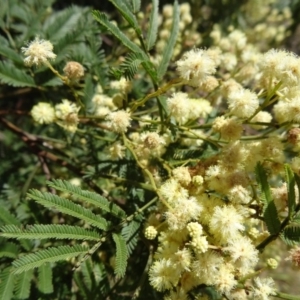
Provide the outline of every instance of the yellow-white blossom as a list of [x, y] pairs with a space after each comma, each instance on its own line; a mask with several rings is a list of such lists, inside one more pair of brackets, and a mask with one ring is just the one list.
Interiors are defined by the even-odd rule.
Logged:
[[52, 42], [41, 39], [37, 36], [34, 40], [29, 43], [27, 47], [22, 47], [21, 49], [24, 55], [26, 56], [24, 60], [25, 64], [29, 66], [35, 65], [37, 66], [41, 65], [45, 63], [49, 60], [52, 60], [56, 58], [56, 54], [53, 53], [53, 47]]
[[55, 121], [55, 112], [53, 107], [51, 104], [43, 102], [40, 102], [32, 108], [31, 113], [32, 118], [38, 123], [41, 124], [49, 124]]

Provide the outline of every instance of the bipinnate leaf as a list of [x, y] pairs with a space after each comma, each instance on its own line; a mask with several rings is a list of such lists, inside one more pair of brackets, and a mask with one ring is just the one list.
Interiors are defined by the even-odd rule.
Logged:
[[140, 48], [127, 37], [116, 25], [109, 21], [107, 16], [106, 14], [96, 10], [93, 10], [92, 13], [94, 17], [97, 21], [120, 41], [123, 45], [129, 49], [134, 52], [142, 52]]
[[38, 268], [38, 289], [44, 294], [49, 294], [53, 292], [53, 288], [52, 277], [53, 277], [52, 270], [50, 263], [45, 263]]
[[0, 220], [1, 220], [6, 224], [8, 224], [21, 225], [21, 224], [20, 220], [19, 220], [6, 209], [4, 207], [0, 206]]
[[136, 32], [139, 37], [141, 34], [141, 30], [139, 26], [135, 16], [130, 10], [126, 4], [126, 1], [122, 0], [110, 0], [111, 3], [116, 7], [123, 17]]
[[173, 17], [172, 26], [169, 38], [165, 48], [162, 55], [162, 59], [160, 62], [158, 69], [158, 78], [160, 79], [163, 77], [167, 70], [170, 61], [172, 57], [173, 52], [176, 42], [179, 30], [180, 12], [177, 0], [175, 0], [173, 8]]
[[285, 227], [283, 231], [281, 236], [283, 240], [286, 244], [291, 245], [300, 244], [300, 225], [290, 225], [286, 227]]
[[124, 224], [126, 225], [122, 228], [121, 233], [122, 236], [126, 242], [127, 251], [130, 256], [136, 246], [138, 241], [139, 232], [143, 218], [139, 216], [137, 216], [131, 222]]
[[11, 61], [15, 62], [17, 64], [23, 65], [23, 58], [14, 50], [1, 43], [0, 44], [0, 54], [5, 57]]
[[2, 257], [17, 258], [18, 254], [20, 250], [18, 246], [18, 245], [15, 244], [11, 242], [6, 242], [2, 244], [0, 248], [0, 258]]
[[93, 205], [101, 209], [106, 212], [110, 213], [115, 216], [119, 218], [123, 218], [127, 216], [126, 215], [125, 211], [120, 208], [120, 207], [113, 203], [108, 201], [107, 199], [100, 195], [86, 190], [82, 190], [80, 187], [73, 185], [69, 182], [64, 180], [55, 180], [53, 179], [52, 181], [48, 181], [47, 184], [57, 190], [64, 192], [70, 193], [72, 194], [82, 201]]
[[155, 44], [157, 37], [158, 28], [159, 22], [158, 17], [159, 19], [158, 8], [159, 0], [152, 0], [152, 8], [149, 22], [149, 26], [147, 34], [146, 45], [148, 51], [152, 49]]
[[267, 175], [264, 169], [260, 163], [258, 163], [256, 167], [256, 177], [261, 189], [261, 200], [263, 201], [264, 205], [264, 219], [266, 223], [268, 230], [272, 236], [279, 233], [281, 224], [279, 218], [278, 219], [278, 214], [274, 201], [273, 201], [269, 185], [267, 179]]
[[82, 220], [93, 226], [94, 226], [100, 229], [107, 230], [108, 224], [106, 220], [98, 215], [94, 214], [91, 210], [85, 208], [80, 205], [75, 204], [69, 200], [65, 199], [53, 194], [40, 191], [33, 189], [28, 192], [28, 197], [34, 200], [40, 204], [46, 207], [51, 209], [55, 209], [61, 212], [72, 216]]
[[[78, 25], [83, 17], [86, 10], [80, 7], [74, 5], [65, 9], [52, 14], [47, 19], [44, 25], [44, 31], [50, 41], [56, 42], [57, 41], [64, 38], [67, 34], [74, 30]], [[61, 50], [60, 48], [57, 49]]]
[[139, 67], [145, 60], [143, 56], [139, 53], [129, 53], [125, 58], [125, 59], [119, 67], [119, 69], [115, 70], [116, 69], [111, 69], [112, 73], [119, 78], [123, 76], [128, 80], [132, 80], [137, 72]]
[[295, 210], [296, 204], [295, 184], [295, 180], [293, 171], [292, 171], [290, 166], [286, 164], [285, 167], [286, 177], [288, 193], [288, 211], [289, 217], [291, 217]]
[[0, 228], [1, 232], [0, 235], [7, 238], [26, 239], [63, 239], [86, 240], [92, 240], [97, 241], [101, 238], [97, 232], [90, 230], [85, 229], [81, 227], [76, 226], [54, 224], [52, 225], [34, 225], [28, 226], [28, 229], [22, 229], [14, 225], [7, 225]]
[[31, 281], [33, 277], [33, 270], [29, 270], [25, 272], [16, 276], [17, 280], [16, 279], [16, 284], [14, 290], [15, 291], [14, 293], [17, 299], [28, 299], [28, 298], [30, 294]]
[[16, 87], [34, 87], [35, 83], [32, 77], [27, 74], [22, 70], [19, 69], [10, 63], [8, 62], [1, 62], [0, 60], [0, 82], [9, 85]]
[[10, 267], [3, 269], [0, 273], [0, 299], [3, 300], [9, 300], [13, 299], [13, 291], [16, 279], [16, 275], [12, 273], [13, 268], [11, 267]]
[[124, 276], [126, 271], [128, 254], [126, 246], [126, 243], [124, 239], [121, 235], [113, 233], [113, 240], [115, 241], [116, 247], [116, 260], [115, 269], [114, 271], [116, 276], [118, 277], [122, 277]]
[[18, 259], [13, 262], [13, 266], [16, 268], [12, 272], [16, 274], [20, 274], [24, 272], [41, 266], [45, 263], [49, 263], [74, 258], [87, 253], [89, 249], [87, 247], [80, 245], [76, 245], [74, 246], [67, 246], [53, 247], [33, 253], [22, 256]]
[[[20, 226], [21, 224], [20, 220], [18, 219], [7, 210], [4, 208], [0, 206], [0, 221], [1, 219], [4, 223], [5, 224], [15, 225]], [[20, 243], [25, 250], [29, 251], [32, 247], [31, 241], [26, 240], [22, 240]]]

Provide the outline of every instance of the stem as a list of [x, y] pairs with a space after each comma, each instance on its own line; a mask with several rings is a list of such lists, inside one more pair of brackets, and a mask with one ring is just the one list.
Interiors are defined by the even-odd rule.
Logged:
[[81, 100], [73, 87], [70, 83], [69, 79], [65, 76], [63, 76], [47, 61], [45, 64], [54, 74], [62, 80], [64, 84], [68, 86], [71, 90], [74, 97], [78, 104], [81, 108], [84, 108], [84, 106]]
[[140, 100], [135, 101], [131, 109], [131, 113], [132, 112], [136, 111], [138, 107], [143, 106], [149, 99], [157, 97], [163, 94], [175, 85], [176, 85], [182, 82], [182, 80], [180, 79], [174, 79], [168, 82], [168, 83], [160, 88], [159, 88], [154, 92], [149, 94], [145, 97]]
[[129, 150], [132, 154], [137, 163], [141, 169], [145, 172], [149, 179], [154, 191], [155, 191], [164, 205], [170, 209], [171, 209], [170, 205], [164, 200], [159, 191], [157, 187], [154, 179], [152, 174], [151, 173], [139, 160], [133, 148], [131, 147], [130, 142], [126, 137], [124, 133], [123, 134], [123, 140], [124, 144]]
[[274, 297], [282, 299], [291, 300], [300, 300], [300, 296], [292, 295], [284, 293], [278, 292], [274, 295], [273, 295]]

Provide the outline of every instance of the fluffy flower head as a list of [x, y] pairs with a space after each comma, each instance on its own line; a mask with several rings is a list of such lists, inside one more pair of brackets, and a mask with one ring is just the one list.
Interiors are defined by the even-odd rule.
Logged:
[[214, 208], [214, 212], [211, 218], [210, 223], [210, 229], [215, 236], [221, 240], [221, 242], [226, 242], [230, 239], [236, 238], [239, 234], [240, 231], [244, 231], [245, 227], [242, 223], [243, 219], [242, 215], [238, 213], [238, 211], [231, 205], [227, 205], [229, 206], [217, 207]]
[[244, 89], [240, 89], [238, 90], [233, 92], [228, 95], [228, 103], [230, 112], [234, 115], [240, 118], [247, 118], [251, 116], [259, 106], [259, 102], [256, 94], [252, 92], [249, 90]]
[[128, 127], [130, 126], [131, 116], [130, 118], [130, 113], [124, 110], [118, 110], [120, 111], [111, 112], [107, 117], [110, 122], [109, 125], [113, 131], [119, 133], [126, 132]]
[[211, 57], [206, 50], [200, 49], [192, 49], [184, 54], [182, 58], [177, 62], [177, 69], [180, 75], [180, 77], [187, 81], [190, 85], [194, 86], [198, 86], [210, 75], [214, 74], [216, 70], [216, 63]]
[[37, 36], [34, 40], [29, 43], [27, 47], [22, 47], [21, 50], [24, 54], [26, 57], [24, 60], [25, 64], [29, 66], [35, 65], [37, 66], [41, 65], [45, 63], [49, 60], [52, 60], [56, 58], [56, 54], [53, 53], [53, 45], [48, 41], [41, 39], [40, 40]]
[[36, 122], [40, 124], [49, 124], [53, 122], [55, 118], [55, 114], [54, 109], [49, 103], [41, 102], [38, 103], [38, 104], [33, 107], [31, 111], [31, 115]]

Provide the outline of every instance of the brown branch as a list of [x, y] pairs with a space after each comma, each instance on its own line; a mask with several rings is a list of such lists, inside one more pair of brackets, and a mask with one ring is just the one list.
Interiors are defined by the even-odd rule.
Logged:
[[[79, 177], [82, 178], [85, 174], [83, 170], [68, 162], [67, 161], [51, 152], [53, 147], [45, 142], [42, 138], [35, 135], [27, 132], [16, 126], [14, 124], [3, 118], [0, 118], [0, 122], [13, 133], [19, 136], [22, 140], [27, 146], [30, 152], [36, 155], [40, 160], [42, 159], [49, 160], [57, 164], [66, 168], [71, 171]], [[89, 187], [99, 194], [104, 194], [100, 187], [96, 186], [98, 185], [92, 181], [87, 179], [85, 181]]]

